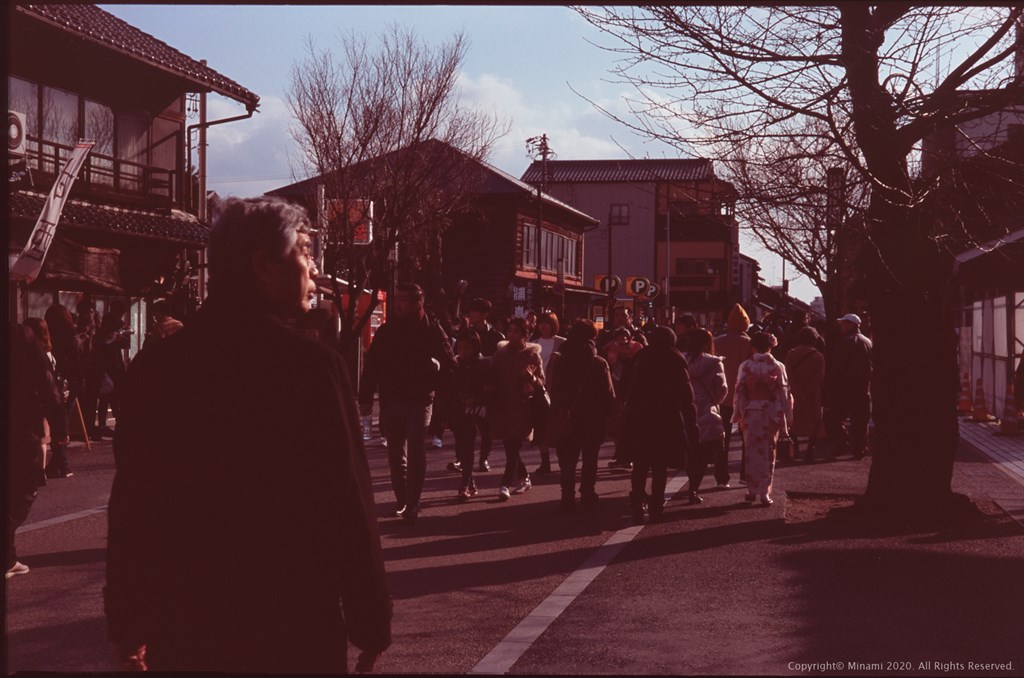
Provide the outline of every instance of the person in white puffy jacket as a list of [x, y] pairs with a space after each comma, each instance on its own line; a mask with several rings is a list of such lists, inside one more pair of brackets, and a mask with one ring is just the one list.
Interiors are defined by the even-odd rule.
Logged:
[[719, 407], [725, 400], [729, 391], [722, 358], [714, 354], [713, 336], [706, 328], [696, 328], [687, 333], [688, 345], [691, 349], [688, 367], [697, 413], [697, 422], [700, 435], [699, 443], [688, 460], [687, 466], [689, 502], [692, 506], [703, 502], [698, 493], [709, 463], [715, 464], [715, 478], [720, 486], [727, 486], [729, 477], [727, 468], [728, 460], [724, 442], [724, 427]]

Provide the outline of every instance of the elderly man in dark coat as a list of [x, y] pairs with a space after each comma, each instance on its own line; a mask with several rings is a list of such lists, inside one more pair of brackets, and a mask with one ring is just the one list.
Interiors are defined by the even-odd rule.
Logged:
[[362, 445], [354, 397], [342, 359], [330, 347], [290, 329], [283, 321], [307, 311], [315, 290], [306, 212], [297, 207], [265, 199], [229, 200], [216, 218], [210, 241], [210, 297], [187, 327], [139, 354], [128, 375], [114, 445], [117, 470], [109, 504], [109, 537], [105, 604], [110, 638], [123, 668], [236, 673], [346, 673], [348, 640], [362, 650], [356, 670], [370, 670], [390, 643], [391, 601], [386, 583], [367, 461]]

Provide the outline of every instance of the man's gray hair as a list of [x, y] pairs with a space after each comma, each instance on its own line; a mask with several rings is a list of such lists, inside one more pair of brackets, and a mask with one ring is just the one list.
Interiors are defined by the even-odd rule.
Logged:
[[295, 244], [299, 232], [308, 233], [312, 227], [305, 208], [274, 198], [229, 198], [214, 205], [213, 224], [208, 245], [210, 289], [222, 293], [229, 290], [252, 291], [251, 285], [255, 282], [251, 258], [258, 252], [265, 252], [283, 258]]

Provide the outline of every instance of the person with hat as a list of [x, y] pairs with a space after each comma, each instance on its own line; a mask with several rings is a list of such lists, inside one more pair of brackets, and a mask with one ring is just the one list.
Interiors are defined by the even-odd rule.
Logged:
[[861, 318], [853, 313], [848, 313], [837, 320], [840, 335], [829, 348], [826, 359], [824, 415], [825, 431], [834, 444], [835, 456], [849, 454], [858, 459], [866, 455], [868, 426], [871, 408], [870, 385], [872, 369], [872, 342], [860, 332]]
[[[724, 426], [724, 448], [727, 456], [731, 445], [733, 405], [735, 397], [735, 385], [740, 364], [749, 358], [752, 353], [750, 337], [747, 332], [751, 324], [748, 315], [740, 304], [736, 302], [728, 315], [725, 333], [714, 338], [715, 353], [724, 359], [723, 365], [729, 390], [725, 400], [720, 407], [720, 413]], [[724, 483], [721, 477], [718, 481], [719, 488], [730, 488], [728, 474], [724, 474]], [[739, 475], [742, 481], [745, 476], [742, 460]], [[741, 458], [745, 458], [745, 447], [744, 449]], [[743, 442], [741, 436], [741, 447]]]

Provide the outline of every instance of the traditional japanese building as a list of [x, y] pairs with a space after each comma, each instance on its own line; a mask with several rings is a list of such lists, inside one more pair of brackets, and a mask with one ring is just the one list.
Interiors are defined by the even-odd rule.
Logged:
[[211, 121], [205, 117], [205, 96], [212, 92], [241, 104], [239, 120], [255, 113], [260, 97], [224, 75], [92, 4], [20, 4], [10, 7], [8, 94], [9, 142], [9, 262], [14, 262], [25, 246], [58, 175], [81, 138], [94, 143], [71, 189], [39, 275], [28, 284], [11, 281], [10, 320], [18, 322], [29, 316], [40, 316], [56, 300], [74, 312], [80, 302], [93, 303], [101, 314], [116, 299], [130, 308], [136, 351], [145, 330], [147, 299], [173, 296], [181, 312], [199, 300], [197, 272], [209, 232], [204, 219], [204, 154], [193, 168], [190, 153], [207, 126], [234, 119]]

